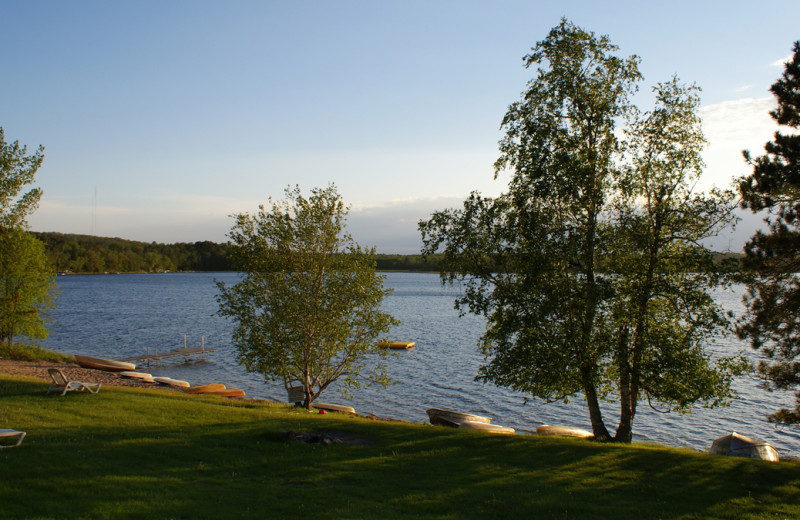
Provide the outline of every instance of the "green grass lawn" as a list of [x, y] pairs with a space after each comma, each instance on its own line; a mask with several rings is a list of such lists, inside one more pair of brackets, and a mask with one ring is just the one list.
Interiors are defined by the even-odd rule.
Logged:
[[[503, 436], [431, 426], [369, 420], [336, 414], [321, 415], [265, 403], [185, 395], [176, 392], [103, 387], [98, 395], [73, 392], [65, 396], [45, 395], [47, 384], [39, 380], [0, 375], [0, 427], [24, 430], [28, 435], [20, 447], [0, 450], [0, 519], [93, 519], [336, 518], [612, 518], [616, 519], [681, 518], [800, 518], [800, 462], [773, 463], [707, 455], [686, 450], [651, 446], [603, 445], [589, 441], [529, 436]], [[280, 431], [333, 432], [354, 444], [313, 445], [286, 438]]]

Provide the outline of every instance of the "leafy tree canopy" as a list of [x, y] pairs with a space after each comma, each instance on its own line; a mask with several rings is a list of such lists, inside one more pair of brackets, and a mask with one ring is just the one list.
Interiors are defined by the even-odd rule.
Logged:
[[376, 340], [398, 321], [380, 310], [381, 301], [390, 291], [383, 288], [382, 277], [375, 272], [374, 250], [361, 249], [345, 231], [346, 209], [335, 187], [331, 185], [324, 189], [313, 189], [309, 198], [302, 196], [299, 188], [287, 189], [285, 200], [270, 203], [269, 210], [261, 205], [256, 215], [239, 214], [230, 233], [234, 258], [243, 274], [242, 280], [231, 288], [219, 282], [219, 313], [236, 321], [233, 339], [241, 363], [250, 371], [262, 373], [266, 378], [282, 380], [287, 388], [302, 386], [304, 396], [303, 405], [307, 407], [331, 384], [343, 377], [352, 388], [365, 381], [387, 383], [384, 367], [377, 363], [371, 377], [361, 377], [371, 354], [382, 354]]
[[699, 103], [698, 88], [682, 86], [676, 78], [655, 87], [656, 106], [643, 114], [629, 101], [641, 78], [637, 57], [620, 58], [611, 42], [564, 20], [525, 57], [525, 67], [538, 65], [536, 76], [505, 115], [495, 176], [505, 169], [512, 171], [508, 192], [493, 200], [473, 193], [461, 209], [436, 212], [429, 221], [420, 223], [425, 254], [444, 253], [440, 264], [444, 283], [462, 277], [468, 288], [456, 308], [487, 316], [487, 328], [479, 344], [487, 360], [477, 377], [551, 402], [583, 393], [596, 438], [611, 438], [598, 401], [613, 398], [620, 403], [620, 417], [615, 439], [630, 443], [637, 404], [642, 398], [671, 410], [686, 411], [699, 401], [710, 406], [725, 404], [731, 396], [731, 378], [745, 368], [740, 359], [710, 360], [703, 344], [728, 324], [707, 291], [726, 280], [713, 266], [712, 255], [700, 243], [732, 220], [733, 193], [694, 194], [691, 189], [703, 166], [699, 156], [704, 142], [696, 110]]
[[44, 156], [44, 149], [41, 145], [33, 155], [26, 155], [27, 147], [19, 145], [19, 141], [6, 142], [3, 128], [0, 126], [0, 229], [6, 229], [24, 226], [26, 217], [37, 208], [42, 192], [40, 188], [33, 188], [23, 193], [24, 188], [33, 182], [35, 174], [43, 162]]

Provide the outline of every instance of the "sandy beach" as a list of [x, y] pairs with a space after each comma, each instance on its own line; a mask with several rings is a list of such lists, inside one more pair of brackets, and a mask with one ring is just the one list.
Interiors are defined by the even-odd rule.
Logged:
[[50, 382], [50, 378], [47, 371], [48, 368], [59, 368], [68, 379], [105, 385], [147, 388], [156, 388], [177, 391], [166, 385], [148, 383], [123, 377], [116, 373], [92, 369], [82, 368], [76, 364], [66, 363], [19, 361], [0, 359], [0, 373], [23, 376], [31, 376]]

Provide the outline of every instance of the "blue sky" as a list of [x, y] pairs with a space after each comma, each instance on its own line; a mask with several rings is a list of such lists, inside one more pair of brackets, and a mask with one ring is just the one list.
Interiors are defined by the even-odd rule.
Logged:
[[[45, 162], [36, 179], [45, 192], [40, 208], [30, 219], [33, 230], [91, 234], [161, 242], [225, 241], [234, 213], [254, 211], [271, 196], [278, 199], [289, 184], [307, 189], [333, 182], [351, 206], [350, 230], [359, 244], [377, 246], [379, 252], [418, 252], [417, 221], [435, 210], [456, 206], [474, 189], [493, 196], [503, 191], [508, 178], [492, 180], [501, 120], [508, 105], [517, 99], [534, 72], [523, 68], [521, 58], [564, 16], [586, 29], [609, 36], [623, 55], [639, 54], [643, 76], [641, 102], [646, 108], [648, 87], [675, 74], [704, 88], [702, 114], [709, 143], [704, 187], [728, 185], [733, 177], [749, 173], [739, 153], [745, 147], [758, 152], [775, 130], [766, 112], [774, 105], [768, 89], [783, 70], [780, 64], [800, 37], [800, 2], [673, 1], [668, 4], [647, 2], [423, 1], [139, 1], [135, 2], [0, 0], [0, 46], [4, 51], [0, 88], [0, 123], [9, 138], [34, 148], [45, 145]], [[749, 235], [747, 224], [724, 241], [737, 250]]]

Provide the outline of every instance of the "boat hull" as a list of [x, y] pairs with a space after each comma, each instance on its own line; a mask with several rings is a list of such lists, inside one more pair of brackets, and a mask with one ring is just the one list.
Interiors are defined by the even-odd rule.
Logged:
[[392, 341], [390, 342], [381, 342], [377, 345], [381, 348], [388, 349], [401, 350], [405, 350], [414, 348], [415, 342]]
[[438, 420], [456, 423], [460, 423], [466, 421], [489, 424], [492, 420], [491, 418], [453, 411], [432, 408], [427, 410], [427, 413], [433, 424], [433, 420]]
[[189, 388], [190, 384], [186, 381], [178, 380], [167, 377], [153, 377], [154, 381], [161, 384], [170, 386], [178, 388]]
[[151, 374], [132, 371], [123, 371], [118, 373], [119, 375], [126, 378], [139, 380], [140, 381], [150, 383], [154, 383], [156, 382]]
[[348, 406], [331, 404], [319, 403], [315, 403], [311, 406], [317, 409], [322, 410], [342, 413], [355, 414], [354, 408]]
[[186, 388], [183, 390], [187, 393], [194, 394], [199, 394], [217, 392], [225, 390], [226, 388], [224, 384], [216, 383], [212, 383], [210, 384], [200, 385], [192, 387]]
[[779, 461], [779, 456], [777, 450], [767, 443], [759, 441], [734, 432], [732, 434], [724, 436], [714, 440], [709, 451], [710, 454], [754, 458], [774, 462]]
[[590, 432], [582, 429], [563, 426], [542, 425], [542, 426], [537, 427], [536, 432], [538, 435], [571, 437], [580, 438], [589, 438], [595, 436]]
[[245, 391], [240, 389], [232, 388], [226, 388], [221, 390], [214, 390], [202, 392], [203, 395], [214, 395], [226, 397], [241, 397], [245, 396]]
[[77, 362], [81, 367], [101, 370], [114, 372], [131, 371], [135, 371], [136, 365], [132, 363], [85, 356], [74, 355]]
[[515, 435], [515, 431], [513, 428], [501, 426], [500, 425], [484, 423], [469, 421], [464, 421], [459, 424], [458, 428], [472, 429], [484, 431], [492, 433], [507, 434]]

